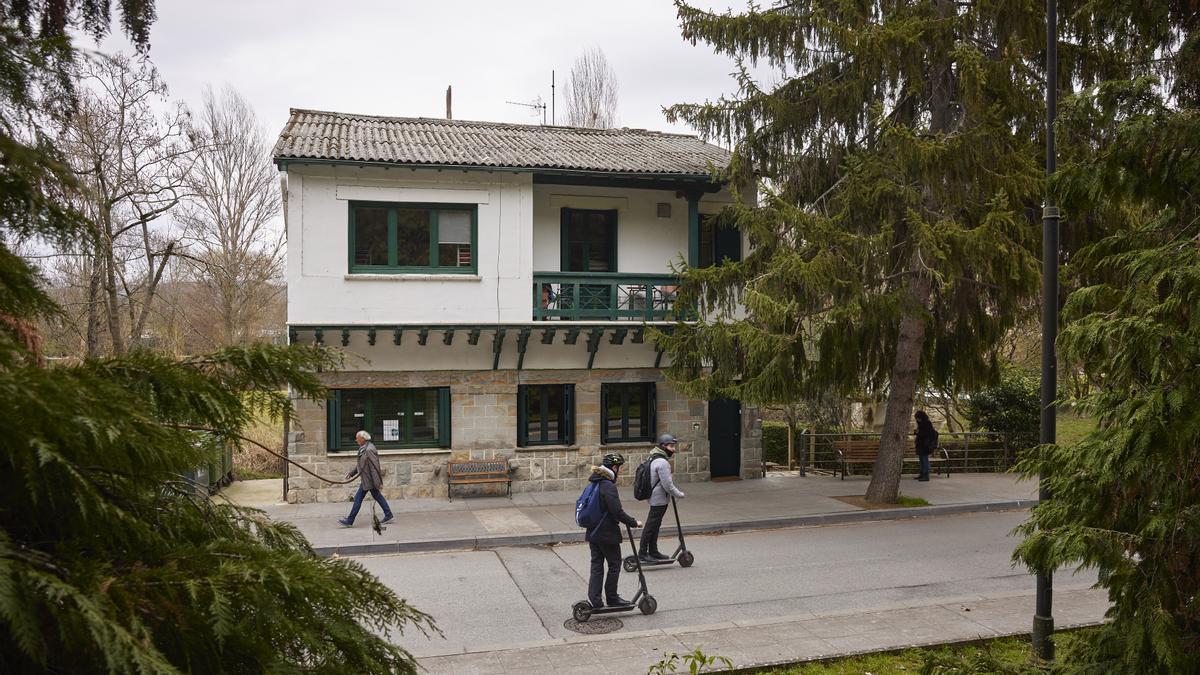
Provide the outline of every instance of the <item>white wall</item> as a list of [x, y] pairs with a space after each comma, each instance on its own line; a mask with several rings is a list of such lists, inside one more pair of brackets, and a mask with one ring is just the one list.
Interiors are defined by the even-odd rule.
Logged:
[[[564, 207], [618, 209], [618, 273], [668, 273], [670, 263], [687, 255], [687, 202], [670, 191], [584, 187], [533, 184], [531, 174], [521, 173], [310, 165], [290, 165], [287, 171], [287, 249], [288, 323], [322, 325], [448, 323], [521, 323], [531, 321], [533, 271], [559, 271], [560, 210]], [[478, 275], [348, 275], [348, 202], [352, 200], [478, 204]], [[716, 213], [731, 199], [727, 191], [702, 197], [700, 213]], [[671, 218], [657, 218], [656, 207], [660, 201], [671, 204]]]
[[[288, 321], [292, 324], [446, 323], [529, 321], [532, 292], [530, 227], [532, 179], [529, 174], [367, 168], [293, 165], [288, 170]], [[348, 275], [348, 200], [359, 200], [468, 203], [478, 204], [478, 275]]]
[[[538, 184], [533, 186], [533, 272], [556, 271], [561, 269], [560, 245], [562, 208], [618, 210], [617, 272], [669, 274], [671, 263], [686, 259], [688, 246], [687, 201], [672, 191], [608, 188]], [[700, 213], [716, 213], [733, 199], [727, 190], [703, 196], [700, 203]], [[657, 205], [660, 201], [671, 205], [671, 217], [657, 218]]]

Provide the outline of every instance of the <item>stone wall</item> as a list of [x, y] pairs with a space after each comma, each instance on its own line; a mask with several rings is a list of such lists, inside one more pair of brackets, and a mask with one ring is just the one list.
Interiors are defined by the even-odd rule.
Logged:
[[[709, 479], [709, 449], [705, 401], [686, 398], [662, 378], [660, 370], [650, 369], [585, 370], [380, 372], [344, 372], [324, 374], [322, 378], [330, 388], [391, 388], [449, 386], [451, 391], [451, 449], [380, 450], [387, 499], [446, 496], [446, 462], [452, 461], [505, 458], [513, 470], [513, 492], [572, 491], [581, 489], [594, 465], [609, 451], [624, 453], [628, 463], [620, 483], [631, 483], [634, 468], [649, 453], [652, 443], [601, 444], [600, 384], [622, 382], [656, 382], [657, 420], [656, 435], [670, 431], [681, 440], [674, 462], [674, 479], [681, 483]], [[575, 445], [517, 448], [517, 385], [540, 383], [575, 383]], [[319, 475], [339, 480], [354, 467], [355, 452], [327, 452], [325, 403], [296, 399], [289, 445], [289, 457]], [[289, 466], [289, 502], [344, 501], [351, 498], [358, 482], [334, 487]], [[755, 409], [743, 410], [742, 478], [761, 478], [761, 430]], [[503, 485], [455, 486], [455, 496], [476, 493], [503, 494]]]

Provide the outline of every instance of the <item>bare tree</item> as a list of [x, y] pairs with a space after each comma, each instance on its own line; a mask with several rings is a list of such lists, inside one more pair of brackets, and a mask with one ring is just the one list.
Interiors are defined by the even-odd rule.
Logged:
[[604, 53], [597, 47], [593, 47], [577, 58], [568, 77], [565, 88], [566, 107], [567, 113], [566, 121], [569, 126], [606, 129], [615, 127], [617, 122], [617, 97], [618, 85], [615, 73], [608, 63]]
[[93, 225], [92, 237], [63, 253], [79, 259], [59, 269], [76, 271], [78, 277], [64, 277], [68, 283], [85, 282], [86, 325], [84, 346], [88, 355], [100, 354], [102, 334], [107, 332], [112, 353], [121, 354], [142, 339], [159, 284], [180, 244], [162, 218], [186, 196], [185, 178], [195, 155], [187, 136], [188, 113], [182, 104], [168, 102], [166, 87], [153, 66], [143, 59], [133, 61], [124, 56], [93, 55], [80, 62], [78, 107], [63, 128], [59, 144], [78, 179], [78, 190], [65, 196]]
[[262, 324], [260, 312], [281, 294], [283, 286], [275, 282], [281, 270], [284, 236], [279, 220], [280, 210], [279, 175], [271, 163], [271, 146], [251, 107], [235, 89], [227, 86], [218, 97], [207, 87], [194, 129], [196, 142], [205, 145], [187, 178], [193, 195], [183, 207], [180, 219], [184, 226], [189, 249], [188, 262], [199, 291], [198, 296], [219, 318], [219, 343], [225, 345], [243, 344], [253, 338], [252, 329]]

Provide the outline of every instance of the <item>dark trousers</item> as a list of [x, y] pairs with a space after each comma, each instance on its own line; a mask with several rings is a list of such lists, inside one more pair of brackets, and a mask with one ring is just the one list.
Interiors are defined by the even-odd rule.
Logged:
[[[366, 491], [360, 486], [355, 495], [352, 508], [346, 520], [353, 523], [361, 507]], [[389, 518], [393, 515], [389, 505], [379, 489], [371, 489], [370, 493], [375, 501], [382, 507], [385, 518]]]
[[650, 553], [658, 553], [658, 538], [664, 516], [667, 509], [667, 505], [651, 506], [645, 522], [640, 541], [639, 548], [639, 554], [644, 556]]
[[919, 478], [924, 479], [928, 479], [930, 475], [930, 455], [926, 453], [922, 454], [919, 453], [918, 456], [920, 464], [920, 471]]
[[[600, 544], [590, 541], [591, 563], [588, 591], [588, 599], [595, 607], [600, 604], [602, 580], [606, 600], [610, 601], [619, 596], [618, 589], [618, 583], [622, 562], [620, 544]], [[605, 577], [604, 569], [605, 561], [609, 567]]]

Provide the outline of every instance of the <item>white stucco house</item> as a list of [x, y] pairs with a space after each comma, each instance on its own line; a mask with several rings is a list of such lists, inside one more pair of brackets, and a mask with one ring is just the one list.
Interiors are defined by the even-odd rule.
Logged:
[[[288, 456], [323, 476], [341, 477], [355, 460], [354, 432], [367, 428], [381, 452], [388, 498], [445, 495], [448, 460], [506, 459], [514, 474], [513, 491], [576, 490], [605, 451], [617, 450], [638, 463], [661, 432], [672, 432], [683, 440], [675, 470], [680, 481], [761, 476], [761, 442], [757, 416], [734, 401], [693, 401], [679, 394], [663, 376], [664, 356], [647, 337], [647, 325], [667, 325], [674, 298], [673, 260], [699, 266], [740, 256], [745, 243], [737, 231], [718, 229], [707, 218], [732, 199], [729, 190], [712, 180], [712, 168], [729, 162], [728, 152], [691, 136], [627, 129], [604, 130], [346, 114], [294, 109], [273, 151], [283, 184], [287, 234], [288, 340], [328, 344], [346, 352], [345, 369], [322, 375], [332, 394], [324, 403], [299, 401], [289, 437]], [[290, 501], [345, 500], [352, 488], [327, 486], [292, 467]]]

